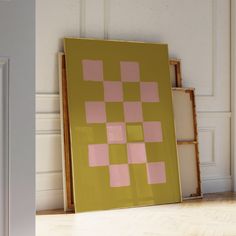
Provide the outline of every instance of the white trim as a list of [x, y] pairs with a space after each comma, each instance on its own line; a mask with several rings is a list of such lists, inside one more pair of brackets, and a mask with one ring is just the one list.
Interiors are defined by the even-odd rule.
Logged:
[[41, 94], [36, 94], [36, 113], [59, 113], [60, 109], [59, 102], [59, 94], [55, 93], [56, 94], [45, 94], [39, 93]]
[[53, 114], [48, 113], [44, 114], [43, 113], [41, 114], [36, 114], [36, 134], [60, 134], [60, 115], [51, 113]]
[[[0, 31], [1, 35], [0, 46], [0, 57], [8, 57], [9, 63], [8, 71], [9, 91], [8, 140], [9, 159], [8, 184], [8, 202], [9, 207], [8, 222], [8, 231], [3, 234], [0, 232], [1, 236], [35, 236], [35, 133], [35, 76], [35, 0], [13, 0], [10, 2], [0, 3]], [[3, 192], [3, 186], [1, 186], [0, 192]]]
[[201, 182], [202, 184], [202, 192], [205, 193], [209, 193], [222, 192], [231, 191], [232, 187], [232, 177], [230, 176], [213, 176], [208, 177], [204, 177]]
[[80, 0], [80, 37], [83, 37], [81, 38], [85, 37], [86, 31], [85, 26], [86, 22], [85, 21], [86, 17], [85, 15], [86, 5], [86, 1], [84, 0]]
[[231, 0], [231, 109], [232, 113], [231, 126], [231, 158], [232, 162], [231, 168], [232, 172], [233, 184], [233, 190], [236, 191], [236, 140], [236, 0]]
[[109, 38], [109, 29], [110, 13], [110, 0], [104, 0], [104, 39], [108, 40]]
[[198, 104], [197, 109], [198, 111], [207, 112], [211, 111], [213, 112], [217, 112], [217, 109], [227, 112], [230, 110], [230, 99], [228, 95], [228, 87], [230, 84], [230, 69], [228, 65], [230, 64], [230, 16], [230, 0], [220, 1], [222, 0], [212, 0], [212, 29], [211, 33], [212, 37], [212, 70], [211, 83], [212, 87], [210, 93], [200, 94], [196, 93], [196, 103]]
[[63, 189], [54, 189], [52, 190], [38, 191], [36, 197], [36, 207], [37, 211], [48, 210], [62, 209], [63, 207]]
[[211, 160], [206, 162], [203, 161], [199, 164], [202, 166], [208, 167], [211, 166], [216, 166], [217, 164], [216, 165], [215, 154], [215, 139], [216, 127], [203, 127], [198, 129], [198, 133], [207, 132], [205, 133], [210, 133], [212, 142], [211, 151], [212, 153]]
[[[3, 151], [3, 156], [0, 156], [0, 168], [2, 163], [3, 165], [2, 167], [4, 171], [2, 177], [4, 182], [0, 183], [3, 184], [3, 190], [1, 189], [0, 191], [3, 191], [4, 196], [1, 196], [0, 197], [0, 201], [1, 201], [3, 201], [4, 206], [1, 206], [2, 212], [1, 210], [0, 219], [0, 233], [4, 233], [6, 235], [10, 234], [9, 233], [9, 199], [8, 201], [9, 195], [9, 142], [8, 138], [9, 136], [8, 119], [9, 105], [8, 103], [9, 99], [9, 95], [8, 91], [9, 87], [9, 81], [8, 70], [9, 64], [8, 59], [4, 58], [0, 58], [0, 83], [3, 87], [1, 91], [0, 89], [0, 94], [1, 100], [3, 97], [3, 105], [2, 109], [4, 113], [3, 116], [3, 126], [1, 131], [1, 125], [0, 127], [0, 131], [3, 135], [3, 138], [0, 137], [0, 146]], [[1, 222], [3, 222], [3, 225], [1, 225]], [[1, 200], [1, 197], [3, 197], [3, 199]], [[1, 231], [3, 228], [3, 232]], [[2, 142], [3, 146], [1, 144]]]

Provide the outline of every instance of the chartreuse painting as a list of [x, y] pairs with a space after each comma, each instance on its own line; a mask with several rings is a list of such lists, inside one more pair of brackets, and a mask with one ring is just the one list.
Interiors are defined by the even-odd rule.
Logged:
[[181, 202], [176, 144], [172, 104], [171, 85], [169, 71], [168, 49], [167, 45], [151, 43], [127, 42], [66, 38], [64, 41], [66, 58], [68, 99], [71, 139], [72, 165], [74, 189], [75, 211], [78, 212], [159, 204]]

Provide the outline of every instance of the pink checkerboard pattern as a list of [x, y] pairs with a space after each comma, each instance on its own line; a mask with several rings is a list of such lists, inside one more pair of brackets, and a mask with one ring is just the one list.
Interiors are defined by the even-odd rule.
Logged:
[[[121, 61], [120, 63], [121, 81], [104, 81], [103, 64], [103, 60], [85, 60], [82, 60], [83, 76], [84, 81], [91, 81], [103, 83], [104, 93], [104, 101], [86, 101], [85, 106], [86, 122], [89, 124], [105, 124], [107, 133], [107, 143], [95, 144], [88, 144], [88, 163], [90, 167], [105, 167], [109, 168], [110, 183], [110, 187], [125, 187], [131, 185], [130, 176], [129, 165], [138, 164], [145, 164], [146, 168], [148, 184], [161, 184], [166, 183], [166, 179], [165, 162], [148, 162], [145, 143], [150, 142], [152, 143], [163, 142], [162, 126], [160, 121], [151, 121], [147, 122], [143, 120], [142, 102], [146, 102], [151, 103], [156, 102], [160, 102], [158, 83], [153, 81], [147, 82], [140, 81], [140, 67], [138, 62], [132, 61]], [[116, 164], [111, 164], [109, 160], [109, 144], [126, 144], [128, 159], [128, 163]], [[106, 102], [123, 102], [124, 116], [124, 121], [108, 123], [106, 115]], [[126, 122], [131, 123], [141, 122], [143, 127], [144, 138], [143, 142], [127, 142], [126, 131]], [[139, 82], [140, 88], [140, 101], [124, 101], [123, 86], [124, 82]]]

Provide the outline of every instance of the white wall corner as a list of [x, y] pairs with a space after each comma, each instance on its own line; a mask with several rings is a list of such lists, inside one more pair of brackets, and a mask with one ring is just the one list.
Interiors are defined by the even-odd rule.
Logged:
[[8, 59], [4, 58], [0, 58], [0, 187], [4, 187], [0, 189], [0, 209], [2, 209], [0, 215], [0, 235], [4, 234], [8, 234], [9, 229], [8, 228], [8, 224], [9, 210], [8, 206], [9, 188], [8, 182], [9, 176], [9, 157], [8, 152], [9, 154], [8, 145], [8, 98], [8, 85], [9, 81], [8, 74]]
[[236, 191], [236, 0], [231, 0], [231, 109], [232, 113], [231, 126], [231, 164], [232, 162], [231, 168], [233, 179], [233, 190]]

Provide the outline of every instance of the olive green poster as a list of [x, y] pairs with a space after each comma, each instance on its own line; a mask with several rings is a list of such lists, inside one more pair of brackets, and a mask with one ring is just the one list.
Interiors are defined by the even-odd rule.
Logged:
[[168, 46], [163, 44], [111, 41], [66, 38], [64, 42], [65, 48], [67, 76], [68, 102], [70, 125], [75, 208], [76, 212], [159, 204], [179, 202], [181, 200], [174, 123], [173, 117], [171, 87], [169, 71]]

